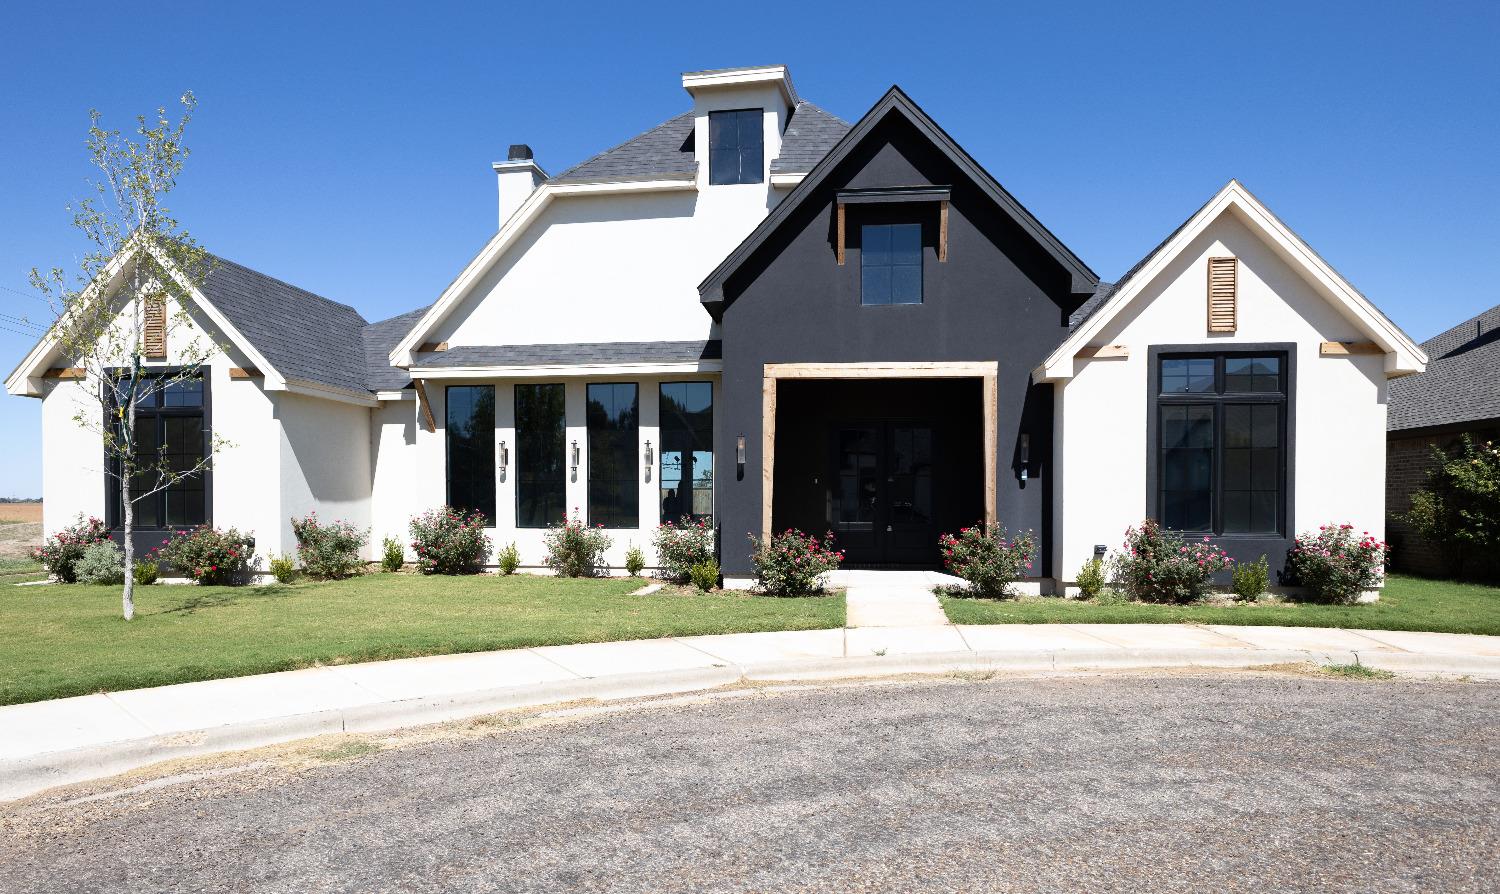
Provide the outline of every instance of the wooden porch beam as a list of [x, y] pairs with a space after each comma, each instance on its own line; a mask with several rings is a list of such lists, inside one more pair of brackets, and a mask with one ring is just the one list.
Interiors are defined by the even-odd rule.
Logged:
[[435, 421], [423, 379], [413, 379], [413, 383], [418, 399], [419, 410], [422, 420], [423, 428], [430, 433], [435, 432]]

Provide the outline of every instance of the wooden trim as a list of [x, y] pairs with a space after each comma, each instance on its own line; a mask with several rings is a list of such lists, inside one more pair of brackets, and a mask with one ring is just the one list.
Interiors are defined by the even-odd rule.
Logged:
[[763, 432], [761, 458], [761, 468], [763, 501], [761, 525], [763, 542], [768, 542], [772, 534], [772, 520], [777, 402], [777, 378], [770, 374], [768, 365], [767, 373], [763, 379], [762, 410], [762, 426]]
[[984, 475], [986, 531], [994, 531], [998, 523], [997, 477], [998, 473], [998, 375], [993, 371], [983, 377], [982, 411], [984, 415]]
[[939, 206], [939, 237], [937, 251], [937, 261], [946, 262], [948, 258], [949, 205], [948, 200], [942, 200]]
[[845, 248], [846, 244], [846, 215], [844, 203], [838, 203], [836, 212], [837, 222], [837, 237], [836, 254], [838, 266], [844, 266], [846, 258]]
[[963, 362], [923, 361], [891, 361], [864, 363], [767, 363], [764, 367], [764, 377], [778, 379], [855, 379], [878, 378], [971, 378], [996, 374], [996, 362], [990, 361]]
[[254, 368], [248, 368], [231, 367], [228, 371], [230, 380], [246, 380], [261, 377], [260, 371]]
[[1237, 259], [1233, 257], [1209, 257], [1207, 265], [1207, 315], [1209, 332], [1235, 332], [1237, 327]]
[[143, 301], [144, 313], [142, 337], [142, 355], [148, 359], [157, 360], [165, 359], [167, 355], [166, 336], [166, 302], [164, 296], [159, 294], [145, 297]]
[[418, 399], [418, 403], [424, 429], [430, 433], [435, 432], [435, 421], [424, 383], [421, 379], [413, 379], [413, 383]]
[[50, 368], [43, 373], [43, 378], [49, 379], [70, 380], [80, 380], [86, 378], [86, 370], [83, 368]]
[[1320, 355], [1337, 357], [1344, 356], [1369, 355], [1378, 355], [1386, 353], [1382, 347], [1372, 342], [1348, 342], [1327, 341], [1320, 343]]
[[449, 348], [449, 343], [445, 341], [441, 342], [427, 342], [419, 346], [418, 352], [446, 352]]
[[1129, 356], [1128, 346], [1121, 344], [1099, 346], [1086, 346], [1078, 350], [1074, 357], [1082, 359], [1092, 358], [1096, 359], [1125, 358]]

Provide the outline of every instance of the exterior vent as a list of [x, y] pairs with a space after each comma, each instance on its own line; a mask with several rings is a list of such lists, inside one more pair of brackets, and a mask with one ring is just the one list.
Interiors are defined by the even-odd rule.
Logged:
[[142, 353], [147, 359], [160, 360], [166, 359], [166, 310], [164, 297], [158, 295], [146, 298], [144, 302], [144, 326], [142, 340]]
[[1233, 257], [1215, 257], [1208, 259], [1208, 331], [1213, 332], [1235, 332], [1237, 325], [1237, 259]]

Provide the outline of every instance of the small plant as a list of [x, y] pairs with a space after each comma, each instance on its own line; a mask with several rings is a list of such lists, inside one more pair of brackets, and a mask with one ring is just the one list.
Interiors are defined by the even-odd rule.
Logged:
[[627, 550], [625, 554], [624, 566], [627, 572], [632, 577], [638, 577], [646, 564], [643, 551], [638, 547], [632, 544]]
[[1122, 591], [1111, 588], [1104, 588], [1093, 600], [1097, 605], [1104, 606], [1128, 605], [1131, 601], [1130, 597]]
[[768, 595], [781, 596], [800, 596], [818, 593], [821, 589], [820, 575], [838, 568], [844, 557], [843, 552], [832, 549], [833, 537], [831, 531], [822, 538], [802, 533], [794, 528], [763, 542], [751, 535], [752, 551], [751, 558], [760, 590]]
[[706, 593], [711, 591], [718, 586], [720, 571], [718, 564], [712, 558], [691, 567], [689, 574], [690, 582], [699, 590]]
[[241, 584], [253, 558], [255, 539], [232, 528], [223, 531], [206, 525], [195, 529], [177, 531], [159, 548], [159, 558], [161, 562], [202, 584]]
[[110, 585], [119, 585], [124, 583], [124, 559], [123, 550], [111, 540], [106, 539], [87, 545], [75, 566], [76, 582], [83, 584]]
[[133, 575], [136, 584], [142, 586], [154, 585], [158, 581], [160, 572], [159, 563], [152, 557], [135, 560], [133, 571]]
[[[1489, 441], [1477, 445], [1466, 433], [1451, 452], [1433, 445], [1433, 464], [1424, 487], [1411, 497], [1411, 511], [1404, 516], [1422, 537], [1443, 547], [1459, 573], [1469, 570], [1500, 571], [1500, 565], [1494, 565], [1495, 557], [1500, 554], [1500, 444]], [[1480, 560], [1479, 569], [1465, 569], [1469, 560]]]
[[485, 516], [477, 511], [466, 514], [450, 506], [427, 511], [410, 519], [411, 546], [416, 556], [419, 569], [423, 574], [474, 574], [480, 572], [492, 551], [492, 542], [484, 532], [487, 522]]
[[1300, 534], [1288, 554], [1287, 565], [1293, 580], [1306, 590], [1300, 597], [1309, 601], [1351, 605], [1363, 591], [1377, 587], [1382, 581], [1388, 546], [1366, 531], [1356, 538], [1351, 525], [1322, 525], [1316, 534]]
[[601, 525], [591, 528], [576, 518], [570, 520], [565, 518], [559, 523], [549, 527], [544, 536], [546, 548], [544, 564], [553, 569], [558, 576], [569, 577], [592, 577], [602, 575], [607, 569], [605, 557], [612, 541]]
[[284, 584], [292, 583], [297, 578], [299, 571], [295, 561], [290, 555], [280, 555], [271, 558], [269, 562], [269, 570], [277, 582]]
[[957, 535], [944, 533], [938, 540], [946, 568], [969, 583], [959, 595], [992, 598], [1002, 598], [1010, 594], [1010, 585], [1030, 569], [1035, 550], [1035, 537], [1031, 531], [1024, 532], [1009, 540], [1003, 527], [989, 533], [982, 523], [961, 529]]
[[1248, 602], [1256, 600], [1267, 591], [1270, 575], [1267, 558], [1263, 553], [1255, 563], [1238, 563], [1231, 568], [1232, 590], [1237, 599]]
[[1355, 663], [1353, 664], [1335, 664], [1323, 665], [1321, 669], [1326, 673], [1336, 676], [1354, 679], [1391, 679], [1395, 677], [1395, 673], [1382, 669], [1374, 668], [1361, 664]]
[[517, 545], [513, 542], [500, 549], [497, 558], [498, 568], [503, 575], [512, 575], [517, 571], [521, 563], [520, 555]]
[[657, 529], [653, 537], [661, 578], [681, 583], [689, 580], [692, 567], [714, 558], [714, 531], [712, 525], [705, 521], [685, 516], [678, 521], [663, 523]]
[[46, 539], [43, 546], [35, 548], [32, 552], [33, 558], [44, 566], [50, 574], [63, 584], [76, 582], [75, 566], [88, 546], [109, 539], [109, 534], [104, 522], [96, 517], [86, 518], [80, 513], [73, 524], [58, 531]]
[[405, 561], [404, 548], [400, 541], [391, 537], [384, 537], [382, 546], [381, 569], [387, 573], [395, 573], [401, 570]]
[[1104, 591], [1107, 584], [1105, 564], [1100, 558], [1092, 558], [1085, 563], [1077, 574], [1075, 582], [1079, 590], [1079, 598], [1087, 600], [1097, 600]]
[[1177, 533], [1165, 530], [1155, 520], [1147, 519], [1138, 527], [1128, 528], [1122, 549], [1113, 560], [1113, 580], [1133, 599], [1145, 602], [1166, 603], [1187, 603], [1200, 600], [1208, 593], [1211, 576], [1231, 565], [1232, 561], [1223, 550], [1211, 544], [1208, 536], [1200, 542], [1189, 542]]
[[301, 519], [290, 519], [297, 542], [297, 553], [305, 572], [314, 577], [325, 579], [344, 579], [357, 572], [361, 564], [360, 552], [368, 541], [368, 532], [344, 521], [328, 523], [320, 522], [314, 512]]

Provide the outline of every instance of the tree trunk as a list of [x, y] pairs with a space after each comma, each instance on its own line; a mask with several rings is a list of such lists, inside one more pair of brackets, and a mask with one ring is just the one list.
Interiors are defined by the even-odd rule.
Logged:
[[134, 617], [134, 578], [133, 519], [134, 513], [131, 486], [135, 464], [134, 448], [135, 444], [136, 396], [139, 379], [139, 360], [137, 359], [127, 395], [126, 412], [123, 419], [123, 460], [120, 464], [120, 485], [122, 504], [122, 517], [124, 564], [122, 603], [123, 618], [128, 622]]

